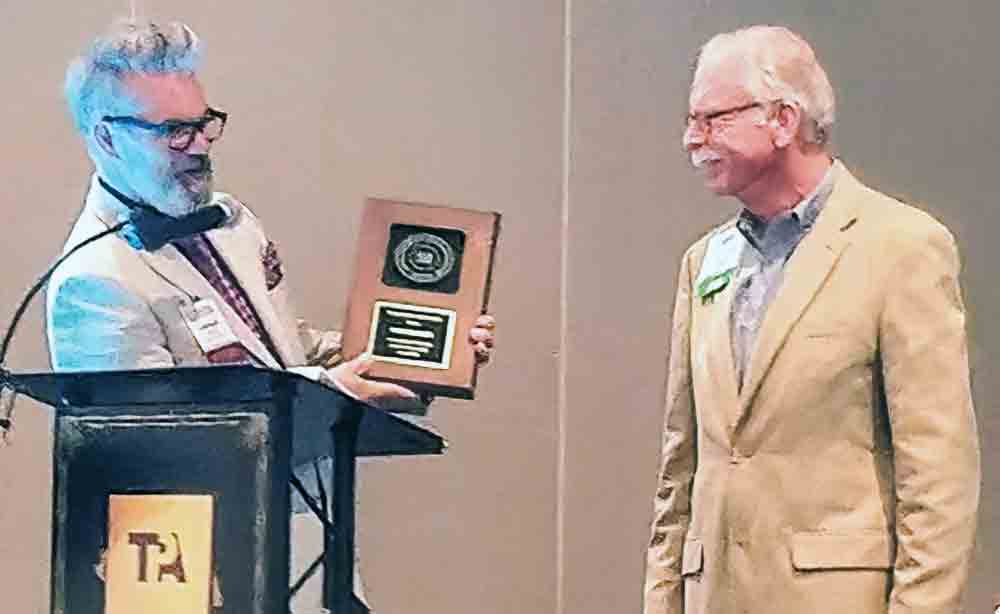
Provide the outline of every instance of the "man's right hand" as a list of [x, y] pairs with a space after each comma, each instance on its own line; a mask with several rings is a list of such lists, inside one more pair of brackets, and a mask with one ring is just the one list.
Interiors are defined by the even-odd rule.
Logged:
[[377, 407], [390, 408], [402, 401], [416, 401], [419, 395], [404, 387], [396, 384], [369, 380], [362, 377], [372, 365], [373, 359], [365, 355], [361, 355], [326, 371], [326, 375], [331, 378], [338, 389], [359, 401]]

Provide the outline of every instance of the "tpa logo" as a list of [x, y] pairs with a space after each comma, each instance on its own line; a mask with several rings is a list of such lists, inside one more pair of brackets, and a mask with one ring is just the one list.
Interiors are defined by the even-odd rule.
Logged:
[[180, 540], [176, 532], [170, 533], [174, 547], [172, 556], [167, 555], [168, 546], [162, 541], [160, 533], [150, 532], [128, 532], [129, 544], [137, 547], [137, 562], [138, 566], [137, 581], [143, 583], [150, 582], [149, 566], [150, 562], [149, 549], [154, 547], [155, 582], [160, 583], [164, 581], [164, 576], [172, 576], [177, 583], [186, 583], [187, 579], [185, 574], [183, 558]]

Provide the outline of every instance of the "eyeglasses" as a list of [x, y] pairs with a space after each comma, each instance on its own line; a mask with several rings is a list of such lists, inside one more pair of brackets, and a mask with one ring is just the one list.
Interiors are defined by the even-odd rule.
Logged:
[[689, 130], [696, 127], [701, 133], [708, 134], [720, 128], [721, 120], [730, 119], [739, 114], [752, 109], [761, 107], [770, 103], [760, 102], [753, 102], [746, 104], [701, 114], [697, 114], [689, 113], [686, 117], [686, 129]]
[[175, 151], [186, 151], [191, 145], [199, 131], [208, 142], [213, 142], [222, 136], [228, 117], [228, 113], [214, 109], [208, 108], [205, 115], [199, 118], [188, 120], [167, 120], [160, 123], [153, 123], [133, 116], [104, 116], [101, 120], [111, 123], [118, 123], [156, 132], [167, 140], [168, 147]]

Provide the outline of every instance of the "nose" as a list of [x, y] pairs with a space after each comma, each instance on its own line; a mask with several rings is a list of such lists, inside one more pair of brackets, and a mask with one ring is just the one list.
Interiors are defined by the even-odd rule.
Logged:
[[685, 151], [689, 152], [693, 151], [705, 143], [705, 133], [698, 127], [696, 123], [692, 123], [685, 128], [682, 139], [682, 144]]
[[199, 130], [195, 132], [194, 137], [186, 151], [186, 153], [193, 154], [208, 154], [210, 151], [212, 146], [212, 142], [206, 138], [202, 131]]

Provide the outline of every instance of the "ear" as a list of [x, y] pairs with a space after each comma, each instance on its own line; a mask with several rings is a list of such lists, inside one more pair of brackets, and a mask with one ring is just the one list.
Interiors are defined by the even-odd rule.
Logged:
[[780, 105], [776, 113], [769, 122], [774, 130], [773, 137], [774, 145], [779, 148], [783, 148], [788, 146], [794, 142], [799, 132], [804, 117], [801, 108], [795, 104], [779, 103]]
[[120, 156], [115, 147], [113, 139], [107, 124], [103, 121], [94, 125], [92, 132], [95, 141], [103, 152], [109, 156], [118, 159]]

